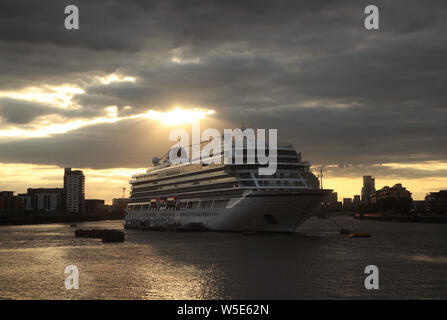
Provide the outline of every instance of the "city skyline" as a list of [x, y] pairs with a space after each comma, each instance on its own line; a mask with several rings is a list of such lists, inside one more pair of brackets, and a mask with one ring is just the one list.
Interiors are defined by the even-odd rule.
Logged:
[[[129, 191], [128, 182], [133, 174], [146, 171], [146, 168], [119, 168], [100, 170], [81, 168], [76, 168], [83, 171], [85, 176], [85, 198], [94, 199], [104, 199], [107, 204], [112, 204], [112, 199], [122, 197], [122, 188], [126, 186], [126, 198]], [[16, 182], [10, 184], [20, 187], [15, 189], [7, 188], [7, 182], [0, 177], [1, 185], [6, 187], [1, 190], [13, 191], [16, 193], [26, 193], [27, 188], [36, 188], [40, 187], [51, 188], [63, 188], [63, 179], [61, 180], [64, 168], [55, 166], [40, 166], [21, 164], [15, 164], [9, 171], [9, 177]], [[325, 188], [332, 189], [337, 192], [339, 201], [342, 201], [344, 197], [353, 199], [355, 195], [361, 195], [361, 190], [363, 186], [363, 176], [349, 178], [352, 182], [347, 184], [345, 179], [340, 180], [338, 179], [327, 178], [325, 173], [323, 183]], [[417, 180], [412, 183], [412, 180], [386, 179], [374, 177], [376, 180], [376, 190], [386, 186], [392, 186], [398, 183], [402, 183], [406, 188], [412, 192], [413, 200], [424, 200], [428, 193], [446, 189], [442, 183], [438, 185], [434, 181], [431, 188], [427, 188], [420, 192], [414, 192], [413, 187], [417, 184]], [[21, 175], [24, 169], [36, 173], [32, 183], [25, 177]], [[22, 177], [22, 182], [15, 181]], [[104, 184], [108, 184], [106, 188]]]

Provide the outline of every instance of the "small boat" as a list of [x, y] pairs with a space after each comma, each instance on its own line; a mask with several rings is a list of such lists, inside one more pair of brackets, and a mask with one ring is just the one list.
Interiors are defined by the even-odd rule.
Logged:
[[348, 236], [351, 238], [369, 238], [370, 236], [370, 234], [364, 233], [353, 233]]
[[120, 230], [108, 229], [98, 229], [86, 230], [80, 229], [75, 231], [75, 237], [95, 238], [99, 238], [102, 239], [102, 242], [123, 242], [125, 237], [125, 236], [124, 232]]

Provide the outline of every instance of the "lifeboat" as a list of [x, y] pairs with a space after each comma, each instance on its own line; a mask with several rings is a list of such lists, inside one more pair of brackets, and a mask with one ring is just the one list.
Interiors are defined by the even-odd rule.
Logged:
[[150, 210], [156, 210], [156, 209], [158, 206], [158, 198], [152, 198], [150, 201]]
[[153, 203], [157, 203], [158, 202], [158, 198], [152, 198], [150, 201], [151, 205]]
[[167, 207], [170, 209], [175, 209], [176, 206], [178, 201], [178, 197], [174, 196], [170, 196], [166, 199]]

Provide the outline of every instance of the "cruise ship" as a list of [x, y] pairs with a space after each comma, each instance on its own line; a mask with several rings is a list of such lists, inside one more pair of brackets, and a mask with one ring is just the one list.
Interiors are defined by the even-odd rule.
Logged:
[[174, 164], [166, 157], [160, 159], [155, 157], [153, 161], [154, 166], [144, 173], [134, 175], [130, 181], [131, 191], [125, 219], [125, 227], [133, 229], [186, 231], [191, 230], [201, 230], [243, 232], [294, 232], [298, 226], [311, 216], [320, 205], [323, 199], [331, 190], [321, 190], [318, 178], [310, 171], [311, 165], [308, 161], [303, 161], [301, 156], [291, 144], [277, 144], [277, 171], [271, 176], [259, 175], [258, 170], [261, 165], [255, 160], [255, 164], [228, 164], [223, 161], [224, 152], [216, 156], [222, 157], [221, 164], [192, 161], [180, 164]]

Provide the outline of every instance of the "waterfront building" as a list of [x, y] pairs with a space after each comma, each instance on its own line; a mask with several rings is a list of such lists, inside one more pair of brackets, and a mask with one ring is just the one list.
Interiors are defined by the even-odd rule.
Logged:
[[14, 191], [0, 191], [0, 214], [9, 214], [18, 209], [19, 209], [19, 202], [17, 196], [14, 196]]
[[81, 170], [71, 170], [71, 168], [65, 168], [64, 181], [64, 186], [66, 201], [65, 199], [66, 208], [69, 213], [84, 213], [85, 189], [85, 176]]
[[370, 205], [371, 203], [371, 196], [375, 191], [375, 179], [371, 176], [363, 176], [363, 187], [361, 192], [362, 202], [362, 203], [366, 205]]
[[31, 197], [26, 193], [22, 194], [18, 194], [17, 198], [18, 198], [20, 208], [24, 209], [25, 210], [31, 210], [33, 209], [32, 204]]
[[441, 190], [438, 192], [432, 192], [426, 195], [425, 200], [426, 207], [427, 209], [430, 213], [439, 214], [447, 214], [447, 190]]
[[113, 211], [122, 211], [124, 212], [127, 207], [128, 203], [128, 198], [113, 198], [112, 203], [112, 207]]
[[404, 187], [399, 183], [400, 184], [396, 184], [392, 187], [386, 186], [379, 190], [375, 192], [371, 195], [371, 203], [377, 203], [379, 200], [384, 199], [394, 199], [398, 200], [406, 198], [411, 199], [411, 192], [410, 192]]
[[85, 213], [90, 214], [99, 214], [106, 213], [107, 211], [107, 209], [105, 205], [105, 201], [101, 199], [85, 199], [84, 204], [85, 209]]
[[64, 202], [65, 194], [64, 189], [60, 188], [27, 188], [27, 196], [30, 202], [30, 208], [37, 210], [43, 210], [49, 212], [55, 212], [64, 208]]

